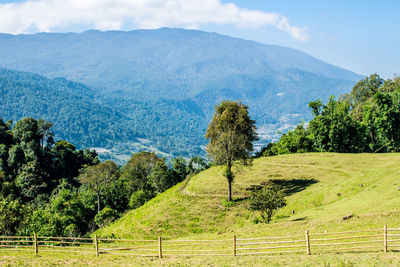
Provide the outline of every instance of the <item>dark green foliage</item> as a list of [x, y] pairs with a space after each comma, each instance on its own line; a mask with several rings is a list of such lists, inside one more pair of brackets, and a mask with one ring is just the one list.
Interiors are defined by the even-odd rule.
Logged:
[[23, 165], [25, 162], [25, 156], [24, 152], [19, 144], [15, 144], [8, 148], [9, 153], [8, 154], [7, 165], [3, 166], [3, 171], [6, 172], [6, 179], [11, 181], [13, 176], [14, 178], [18, 173], [20, 169]]
[[67, 231], [73, 229], [77, 235], [85, 233], [89, 230], [87, 222], [90, 221], [92, 211], [85, 206], [83, 202], [79, 197], [78, 190], [75, 188], [68, 189], [62, 185], [55, 192], [50, 201], [49, 209], [52, 214], [57, 214], [59, 217], [59, 223], [61, 224], [60, 231], [64, 231], [61, 233], [71, 234]]
[[[82, 234], [88, 230], [87, 223], [90, 219], [91, 213], [81, 202], [77, 189], [80, 183], [76, 181], [80, 169], [98, 163], [97, 154], [93, 151], [75, 150], [74, 146], [65, 141], [59, 141], [54, 145], [51, 130], [52, 123], [42, 120], [36, 120], [32, 118], [23, 118], [12, 127], [10, 123], [5, 123], [0, 119], [1, 132], [0, 155], [0, 200], [9, 204], [8, 210], [4, 210], [4, 214], [15, 213], [15, 223], [8, 225], [6, 229], [10, 234], [25, 233], [33, 229], [47, 233], [67, 234], [67, 232], [59, 232], [68, 229], [68, 234]], [[20, 210], [26, 211], [20, 216], [16, 213]], [[45, 226], [43, 222], [49, 222]]]
[[169, 169], [163, 159], [158, 158], [154, 153], [144, 152], [133, 154], [131, 159], [123, 169], [123, 173], [121, 177], [120, 168], [112, 161], [99, 162], [96, 152], [88, 149], [84, 150], [77, 150], [73, 144], [63, 140], [54, 142], [50, 122], [31, 118], [23, 118], [12, 127], [10, 123], [5, 123], [0, 119], [1, 140], [0, 147], [0, 213], [0, 226], [5, 235], [30, 235], [35, 232], [43, 236], [81, 236], [107, 224], [120, 217], [129, 207], [136, 208], [142, 205], [158, 193], [162, 192], [186, 178], [187, 168], [186, 162], [181, 158], [173, 160], [173, 168]]
[[103, 205], [117, 211], [121, 214], [129, 208], [130, 191], [128, 189], [123, 179], [119, 179], [110, 184], [103, 189], [102, 196]]
[[253, 192], [249, 201], [249, 209], [251, 210], [260, 212], [262, 219], [265, 223], [270, 223], [273, 213], [278, 209], [282, 207], [286, 206], [286, 201], [282, 192], [276, 188], [272, 187], [265, 187], [260, 190]]
[[29, 210], [17, 200], [13, 200], [9, 197], [0, 199], [0, 234], [4, 236], [9, 236], [14, 234], [20, 230], [22, 226], [24, 220], [29, 212]]
[[38, 161], [31, 161], [24, 164], [15, 180], [16, 186], [22, 197], [29, 199], [33, 199], [40, 194], [45, 192], [48, 186], [47, 183], [49, 180], [48, 174], [43, 171], [40, 167]]
[[325, 106], [320, 100], [310, 102], [309, 105], [315, 117], [310, 121], [307, 129], [300, 125], [294, 130], [283, 135], [278, 142], [270, 144], [257, 155], [268, 156], [289, 153], [296, 153], [317, 151], [354, 153], [361, 152], [400, 152], [400, 81], [399, 76], [385, 81], [376, 74], [372, 75], [358, 82], [354, 87], [350, 94], [344, 95], [337, 101], [332, 95]]
[[97, 226], [99, 227], [103, 227], [109, 224], [119, 217], [119, 212], [108, 207], [106, 207], [100, 211], [95, 217], [94, 220]]
[[79, 178], [81, 183], [89, 185], [95, 192], [97, 196], [97, 213], [99, 213], [101, 208], [101, 199], [104, 198], [104, 191], [113, 192], [110, 189], [119, 178], [120, 174], [118, 166], [112, 161], [105, 161], [105, 162], [92, 166], [85, 168]]
[[84, 150], [76, 150], [74, 145], [71, 144], [66, 141], [57, 141], [50, 151], [53, 159], [54, 169], [54, 176], [61, 178], [66, 178], [71, 185], [78, 186], [79, 184], [75, 177], [77, 177], [80, 169], [84, 166], [88, 166], [100, 163], [99, 162], [96, 151]]
[[150, 176], [153, 169], [157, 163], [163, 161], [157, 157], [155, 153], [145, 152], [141, 152], [139, 153], [133, 154], [131, 158], [128, 162], [124, 167], [122, 171], [121, 178], [125, 180], [129, 191], [131, 195], [133, 192], [141, 190], [147, 192], [153, 192], [153, 186], [150, 180]]
[[149, 177], [149, 181], [155, 193], [161, 193], [167, 189], [171, 187], [179, 181], [175, 181], [175, 178], [173, 174], [168, 168], [164, 161], [161, 161], [156, 163], [156, 164], [153, 168]]
[[[312, 139], [313, 139], [315, 148], [319, 151], [338, 152], [358, 152], [361, 150], [360, 145], [360, 138], [362, 138], [359, 134], [359, 128], [361, 127], [358, 122], [349, 115], [350, 108], [346, 102], [337, 101], [331, 96], [327, 105], [323, 107], [320, 115], [315, 116], [313, 120], [309, 122], [309, 127]], [[306, 151], [298, 151], [301, 152], [308, 152]]]
[[298, 153], [309, 152], [313, 151], [313, 141], [309, 133], [305, 128], [304, 124], [299, 124], [294, 130], [282, 135], [278, 143], [271, 143], [261, 151], [261, 155], [268, 156], [282, 154], [294, 153]]
[[133, 209], [139, 208], [141, 206], [147, 201], [152, 197], [146, 192], [142, 190], [138, 190], [138, 191], [133, 192], [130, 198], [129, 205], [130, 208]]
[[172, 169], [173, 175], [177, 180], [177, 182], [180, 182], [184, 180], [189, 173], [188, 171], [189, 171], [187, 164], [187, 162], [181, 157], [179, 157], [172, 160]]

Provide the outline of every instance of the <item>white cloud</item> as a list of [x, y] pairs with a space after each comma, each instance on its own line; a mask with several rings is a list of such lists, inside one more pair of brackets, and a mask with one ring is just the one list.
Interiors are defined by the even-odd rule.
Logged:
[[288, 33], [296, 40], [305, 41], [309, 39], [307, 28], [290, 25], [286, 17], [277, 13], [271, 13], [254, 10], [242, 9], [232, 3], [223, 4], [218, 0], [28, 0], [24, 2], [0, 4], [0, 32], [14, 33], [28, 33], [34, 30], [48, 32], [56, 28], [65, 28], [82, 25], [102, 30], [117, 30], [126, 25], [133, 25], [138, 28], [180, 27], [189, 28], [198, 28], [204, 24], [231, 25], [246, 28], [262, 28], [266, 26], [273, 26]]

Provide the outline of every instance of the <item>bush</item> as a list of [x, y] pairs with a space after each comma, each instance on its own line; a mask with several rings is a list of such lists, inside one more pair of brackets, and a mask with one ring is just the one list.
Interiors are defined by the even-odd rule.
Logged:
[[98, 227], [102, 227], [106, 226], [115, 220], [119, 217], [119, 212], [108, 207], [106, 207], [100, 211], [95, 217], [94, 219], [96, 224]]
[[20, 230], [23, 219], [29, 215], [29, 209], [16, 200], [11, 200], [9, 197], [4, 199], [0, 199], [0, 235], [6, 235], [4, 236], [14, 235]]
[[133, 192], [130, 198], [129, 206], [131, 209], [135, 209], [140, 207], [141, 206], [150, 199], [151, 199], [151, 196], [146, 192], [142, 190], [138, 190], [140, 191]]
[[251, 198], [250, 197], [249, 209], [255, 211], [259, 211], [264, 222], [269, 223], [271, 220], [273, 213], [278, 209], [282, 207], [286, 206], [286, 201], [282, 192], [275, 188], [261, 188], [263, 189], [253, 192]]

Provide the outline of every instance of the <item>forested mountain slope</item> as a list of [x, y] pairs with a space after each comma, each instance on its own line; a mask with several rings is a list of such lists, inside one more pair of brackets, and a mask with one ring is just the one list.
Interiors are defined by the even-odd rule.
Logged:
[[104, 106], [94, 103], [91, 98], [93, 92], [89, 88], [81, 84], [71, 82], [64, 79], [49, 79], [39, 75], [23, 72], [12, 71], [4, 69], [0, 69], [0, 116], [5, 120], [11, 120], [16, 121], [24, 117], [29, 117], [42, 118], [48, 120], [54, 124], [53, 130], [55, 130], [56, 138], [69, 139], [80, 147], [91, 146], [106, 146], [113, 140], [136, 140], [138, 134], [124, 126], [128, 120], [122, 114]]
[[[273, 132], [280, 128], [284, 130], [293, 126], [301, 121], [311, 119], [306, 103], [319, 98], [326, 99], [330, 94], [337, 95], [348, 92], [354, 84], [361, 76], [318, 60], [298, 50], [274, 45], [267, 45], [207, 32], [191, 30], [162, 28], [157, 30], [137, 30], [128, 32], [116, 31], [89, 31], [81, 33], [42, 33], [30, 35], [18, 35], [0, 34], [0, 67], [21, 71], [33, 72], [51, 78], [60, 77], [87, 85], [73, 92], [78, 95], [93, 98], [96, 102], [133, 122], [123, 126], [130, 135], [140, 135], [146, 137], [146, 145], [168, 153], [186, 156], [204, 153], [201, 147], [205, 144], [204, 131], [211, 117], [214, 105], [224, 99], [241, 100], [250, 107], [251, 115], [261, 129], [269, 129]], [[114, 141], [125, 144], [117, 150], [127, 151], [140, 149], [141, 144], [128, 144], [116, 135]], [[267, 141], [272, 137], [268, 134], [262, 137]], [[30, 116], [41, 117], [33, 111]]]
[[[141, 150], [157, 150], [166, 151], [172, 154], [187, 156], [203, 153], [200, 147], [206, 141], [202, 137], [205, 130], [204, 115], [201, 110], [192, 107], [196, 105], [191, 101], [157, 100], [149, 102], [145, 101], [130, 101], [124, 105], [125, 108], [115, 109], [104, 103], [106, 100], [98, 96], [93, 90], [82, 84], [69, 81], [62, 78], [49, 79], [36, 74], [0, 69], [0, 115], [3, 119], [16, 121], [24, 117], [32, 117], [46, 119], [54, 124], [53, 130], [58, 139], [70, 140], [80, 148], [91, 147], [98, 147], [113, 149], [110, 157], [116, 160], [115, 154], [131, 155], [129, 153]], [[129, 117], [124, 114], [131, 112], [135, 115]], [[175, 127], [178, 121], [181, 127]], [[128, 102], [121, 99], [122, 103]]]

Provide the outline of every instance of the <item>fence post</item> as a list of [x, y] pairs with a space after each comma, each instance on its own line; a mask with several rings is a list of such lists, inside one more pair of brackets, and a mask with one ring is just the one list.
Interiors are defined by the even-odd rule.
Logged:
[[95, 234], [95, 241], [94, 239], [95, 243], [96, 256], [99, 257], [99, 250], [98, 241], [97, 234]]
[[158, 242], [159, 252], [158, 250], [159, 254], [159, 257], [161, 260], [162, 256], [162, 238], [160, 235], [158, 238]]
[[309, 232], [307, 229], [305, 233], [306, 237], [306, 247], [307, 249], [306, 248], [307, 255], [311, 255], [310, 246]]
[[384, 225], [384, 252], [388, 252], [387, 247], [387, 225]]
[[38, 253], [38, 246], [37, 235], [38, 234], [34, 233], [34, 249], [36, 256]]
[[233, 235], [233, 256], [236, 257], [236, 235]]

